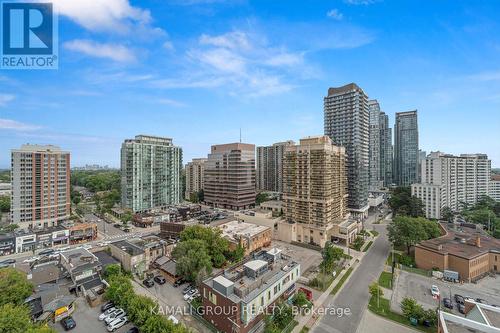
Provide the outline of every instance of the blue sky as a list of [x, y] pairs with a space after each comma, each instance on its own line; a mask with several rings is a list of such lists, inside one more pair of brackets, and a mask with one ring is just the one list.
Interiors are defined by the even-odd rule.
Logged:
[[329, 87], [355, 82], [372, 98], [377, 98], [393, 124], [395, 112], [419, 109], [420, 147], [426, 151], [439, 150], [451, 153], [487, 152], [496, 167], [500, 167], [500, 1], [386, 1], [364, 0], [314, 1], [275, 1], [159, 0], [141, 1], [119, 0], [54, 0], [59, 15], [59, 69], [51, 71], [0, 71], [0, 167], [10, 166], [10, 150], [24, 143], [56, 144], [72, 152], [72, 165], [77, 166], [92, 163], [119, 166], [119, 147], [123, 140], [142, 133], [171, 137], [184, 149], [184, 163], [194, 157], [206, 156], [211, 144], [237, 141], [242, 127], [243, 141], [260, 145], [323, 133], [323, 99]]

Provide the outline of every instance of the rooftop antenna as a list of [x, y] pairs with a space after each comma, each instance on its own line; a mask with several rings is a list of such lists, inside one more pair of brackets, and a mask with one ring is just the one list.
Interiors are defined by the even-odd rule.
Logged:
[[240, 138], [239, 142], [241, 143], [242, 142], [242, 138], [241, 127], [240, 128]]

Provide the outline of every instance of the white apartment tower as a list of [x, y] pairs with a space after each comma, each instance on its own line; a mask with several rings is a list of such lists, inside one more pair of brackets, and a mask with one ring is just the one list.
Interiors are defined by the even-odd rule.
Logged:
[[59, 147], [48, 145], [29, 145], [22, 145], [20, 149], [14, 149], [11, 153], [11, 180], [12, 184], [11, 205], [11, 222], [23, 229], [31, 229], [55, 226], [61, 221], [70, 218], [70, 152], [62, 151]]
[[422, 182], [417, 184], [412, 184], [412, 194], [423, 201], [425, 208], [426, 217], [438, 219], [441, 218], [441, 212], [444, 207], [449, 207], [453, 211], [459, 211], [463, 206], [463, 204], [475, 204], [481, 196], [488, 195], [491, 176], [491, 162], [485, 154], [462, 154], [459, 156], [450, 155], [439, 152], [432, 152], [422, 161], [421, 172]]
[[204, 168], [205, 162], [208, 160], [205, 158], [196, 158], [189, 162], [186, 166], [185, 170], [186, 178], [186, 182], [185, 199], [189, 201], [191, 194], [199, 192], [203, 189]]
[[261, 146], [256, 148], [257, 153], [256, 168], [256, 182], [257, 190], [260, 191], [283, 192], [283, 158], [286, 148], [294, 145], [294, 141], [283, 142], [275, 143], [271, 146]]
[[182, 148], [173, 145], [172, 139], [168, 138], [144, 135], [139, 135], [132, 139], [126, 139], [123, 143], [121, 149], [121, 172], [122, 206], [128, 208], [136, 212], [146, 212], [152, 209], [179, 203], [181, 198], [181, 183], [180, 178], [182, 166]]

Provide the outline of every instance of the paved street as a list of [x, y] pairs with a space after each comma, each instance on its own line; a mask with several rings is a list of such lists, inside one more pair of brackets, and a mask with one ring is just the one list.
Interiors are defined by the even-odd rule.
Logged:
[[378, 278], [383, 269], [385, 261], [390, 251], [390, 246], [386, 236], [386, 225], [382, 224], [381, 225], [371, 224], [371, 219], [366, 226], [369, 230], [375, 229], [381, 234], [376, 240], [370, 250], [362, 260], [359, 266], [353, 273], [351, 277], [334, 299], [331, 295], [327, 307], [350, 309], [351, 315], [341, 317], [330, 315], [324, 316], [312, 331], [316, 333], [332, 333], [330, 332], [351, 333], [356, 332], [365, 312], [369, 300], [368, 285]]

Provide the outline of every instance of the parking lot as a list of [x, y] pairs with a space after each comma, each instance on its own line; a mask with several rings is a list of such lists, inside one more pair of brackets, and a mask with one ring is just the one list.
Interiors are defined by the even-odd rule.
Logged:
[[[100, 306], [94, 307], [96, 308], [91, 308], [83, 298], [79, 297], [74, 304], [76, 305], [75, 310], [72, 316], [76, 323], [76, 327], [70, 332], [78, 333], [103, 332], [107, 332], [106, 327], [103, 321], [99, 321], [98, 318], [101, 313]], [[127, 323], [127, 324], [120, 328], [115, 331], [117, 333], [124, 333], [128, 331], [133, 325], [131, 323]], [[58, 332], [66, 332], [60, 322], [56, 323], [51, 323], [51, 326]]]
[[393, 311], [401, 312], [400, 305], [404, 297], [409, 297], [413, 298], [426, 309], [435, 309], [437, 306], [437, 300], [434, 300], [430, 292], [431, 285], [438, 286], [441, 296], [441, 301], [445, 298], [449, 298], [453, 301], [454, 305], [453, 313], [459, 314], [454, 299], [454, 294], [470, 297], [475, 299], [479, 298], [484, 300], [491, 305], [500, 305], [500, 276], [494, 277], [486, 277], [475, 284], [462, 284], [452, 283], [404, 271], [399, 271], [391, 301], [391, 307]]
[[194, 317], [190, 315], [189, 306], [183, 297], [182, 291], [188, 284], [184, 284], [176, 288], [170, 283], [168, 281], [162, 285], [156, 283], [150, 288], [145, 287], [141, 282], [134, 280], [133, 285], [134, 289], [137, 294], [149, 297], [158, 302], [160, 309], [160, 313], [166, 316], [172, 315], [191, 329], [196, 332], [208, 333], [212, 332], [208, 328], [195, 319]]

